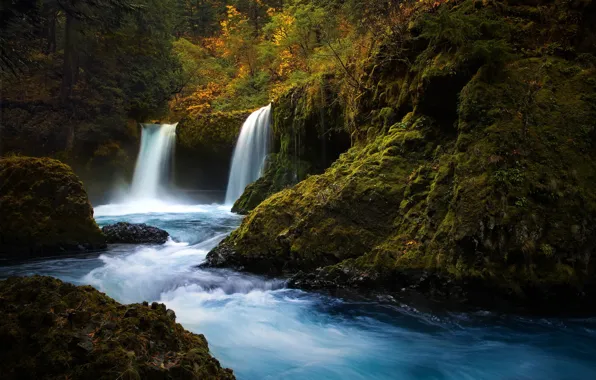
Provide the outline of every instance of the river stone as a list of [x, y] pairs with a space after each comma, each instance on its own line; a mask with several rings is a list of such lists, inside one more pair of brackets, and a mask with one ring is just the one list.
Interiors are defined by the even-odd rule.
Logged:
[[144, 224], [135, 224], [124, 222], [120, 222], [115, 224], [104, 226], [102, 230], [106, 237], [108, 243], [141, 244], [164, 244], [167, 240], [169, 236], [168, 232], [164, 230]]

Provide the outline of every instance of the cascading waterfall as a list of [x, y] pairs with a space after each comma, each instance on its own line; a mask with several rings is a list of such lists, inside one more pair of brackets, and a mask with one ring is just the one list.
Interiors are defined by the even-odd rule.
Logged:
[[162, 194], [169, 169], [172, 154], [175, 144], [177, 123], [175, 124], [143, 124], [141, 140], [141, 146], [137, 160], [134, 173], [132, 187], [130, 195], [132, 199], [156, 199]]
[[263, 174], [264, 162], [269, 151], [270, 135], [270, 122], [271, 104], [251, 114], [242, 126], [241, 132], [236, 145], [233, 157], [226, 195], [225, 204], [232, 204], [241, 196], [247, 185], [255, 181]]

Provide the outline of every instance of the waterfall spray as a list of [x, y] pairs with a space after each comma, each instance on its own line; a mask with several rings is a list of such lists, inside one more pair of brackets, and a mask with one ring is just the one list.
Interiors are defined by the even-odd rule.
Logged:
[[269, 151], [270, 135], [270, 122], [271, 104], [251, 114], [242, 127], [235, 149], [233, 157], [226, 195], [225, 204], [232, 204], [242, 195], [247, 185], [255, 181], [263, 174], [264, 162]]

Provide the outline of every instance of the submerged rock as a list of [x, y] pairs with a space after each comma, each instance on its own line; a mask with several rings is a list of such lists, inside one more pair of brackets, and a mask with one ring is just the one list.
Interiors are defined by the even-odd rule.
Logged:
[[35, 276], [26, 278], [11, 278], [0, 282], [0, 342], [0, 371], [3, 379], [41, 378], [102, 379], [234, 379], [233, 371], [221, 367], [220, 363], [210, 355], [207, 342], [203, 335], [198, 335], [187, 331], [174, 321], [173, 312], [167, 313], [165, 306], [153, 308], [138, 304], [122, 305], [89, 286], [78, 287], [49, 277]]
[[105, 247], [105, 238], [93, 218], [93, 210], [82, 183], [68, 166], [56, 160], [48, 158], [10, 157], [0, 159], [0, 256], [13, 256], [18, 257], [45, 254], [56, 254], [67, 251], [80, 251]]
[[139, 244], [164, 244], [167, 240], [169, 236], [168, 232], [164, 230], [144, 224], [135, 224], [124, 222], [120, 222], [115, 224], [104, 226], [102, 230], [106, 237], [108, 243]]

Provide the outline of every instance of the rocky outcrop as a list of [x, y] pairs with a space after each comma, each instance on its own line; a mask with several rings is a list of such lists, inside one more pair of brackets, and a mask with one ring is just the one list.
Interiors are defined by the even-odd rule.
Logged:
[[115, 224], [104, 226], [102, 231], [106, 237], [108, 243], [139, 244], [164, 244], [167, 240], [169, 236], [168, 232], [164, 230], [144, 224], [135, 224], [124, 222], [120, 222]]
[[251, 110], [244, 111], [212, 112], [201, 114], [191, 114], [181, 119], [177, 127], [176, 149], [175, 153], [176, 169], [175, 176], [177, 186], [187, 189], [226, 189], [231, 160], [236, 142], [243, 124], [250, 114]]
[[327, 76], [307, 85], [292, 88], [280, 96], [272, 106], [273, 153], [268, 157], [266, 170], [261, 178], [247, 187], [242, 196], [235, 203], [231, 211], [241, 214], [246, 214], [271, 195], [304, 180], [307, 176], [324, 172], [350, 145], [350, 138], [344, 127], [344, 109], [337, 98], [337, 81], [331, 76]]
[[550, 12], [569, 24], [557, 37], [557, 43], [545, 52], [543, 38], [556, 23], [551, 19], [537, 20], [528, 5], [465, 1], [441, 6], [441, 10], [412, 19], [405, 41], [407, 57], [389, 67], [375, 67], [377, 85], [365, 104], [360, 105], [355, 145], [322, 174], [313, 176], [266, 199], [247, 216], [241, 226], [207, 256], [207, 265], [230, 266], [260, 273], [296, 275], [290, 283], [302, 287], [357, 287], [399, 289], [413, 286], [433, 296], [486, 304], [497, 298], [534, 307], [590, 308], [588, 299], [596, 293], [596, 267], [592, 258], [596, 248], [596, 177], [596, 107], [595, 63], [584, 55], [559, 52], [556, 46], [572, 46], [581, 6], [549, 2]]
[[82, 183], [68, 166], [56, 160], [45, 158], [14, 157], [0, 159], [0, 256], [12, 256], [19, 257], [42, 254], [57, 254], [68, 251], [80, 251], [105, 247], [105, 238], [93, 218], [93, 211]]
[[215, 379], [235, 379], [232, 371], [221, 367], [218, 361], [210, 355], [207, 342], [203, 335], [198, 335], [187, 331], [175, 321], [175, 314], [161, 303], [122, 305], [89, 286], [78, 287], [49, 277], [34, 276], [26, 278], [11, 278], [0, 282], [0, 342], [0, 372], [4, 379], [36, 378], [41, 379]]

